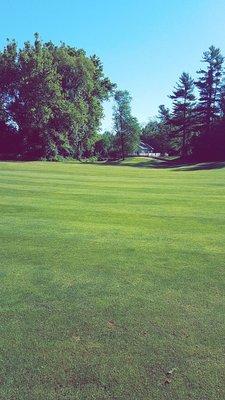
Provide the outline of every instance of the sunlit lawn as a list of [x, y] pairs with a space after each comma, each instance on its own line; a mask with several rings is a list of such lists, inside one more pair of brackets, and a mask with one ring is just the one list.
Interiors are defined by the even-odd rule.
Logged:
[[225, 329], [225, 168], [192, 170], [188, 168], [150, 168], [149, 161], [135, 159], [127, 162], [130, 166], [93, 165], [73, 163], [0, 163], [0, 204], [1, 266], [0, 273], [1, 331], [0, 335], [1, 349], [0, 398], [4, 400], [72, 400], [76, 399], [151, 400], [221, 400], [225, 398], [225, 361], [224, 357]]

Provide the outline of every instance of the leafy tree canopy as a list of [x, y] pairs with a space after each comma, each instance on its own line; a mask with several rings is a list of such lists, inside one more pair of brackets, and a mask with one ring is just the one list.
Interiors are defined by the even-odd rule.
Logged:
[[58, 156], [67, 156], [80, 157], [85, 150], [88, 143], [99, 127], [103, 112], [102, 102], [108, 99], [112, 93], [115, 86], [104, 74], [100, 59], [96, 56], [88, 57], [84, 50], [74, 48], [64, 44], [57, 46], [50, 42], [44, 44], [36, 33], [34, 43], [26, 42], [22, 49], [18, 49], [15, 41], [9, 41], [4, 49], [0, 54], [0, 119], [1, 123], [16, 129], [15, 135], [20, 138], [20, 151], [23, 157], [34, 158], [44, 157], [52, 160]]

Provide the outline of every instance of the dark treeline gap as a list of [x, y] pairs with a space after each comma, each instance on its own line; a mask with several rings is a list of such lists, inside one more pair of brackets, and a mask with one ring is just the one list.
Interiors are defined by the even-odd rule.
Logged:
[[[223, 65], [224, 59], [220, 50], [213, 46], [203, 53], [201, 69], [197, 71], [196, 81], [186, 72], [182, 73], [170, 97], [172, 104], [171, 109], [160, 104], [158, 116], [141, 127], [131, 110], [131, 97], [128, 91], [119, 90], [104, 73], [102, 63], [96, 55], [88, 57], [84, 50], [71, 47], [63, 43], [57, 46], [51, 42], [43, 43], [36, 33], [34, 43], [25, 42], [23, 48], [19, 49], [15, 41], [8, 41], [5, 47], [0, 53], [0, 159], [21, 159], [28, 160], [37, 159], [58, 160], [66, 158], [74, 158], [78, 159], [94, 157], [95, 159], [124, 158], [135, 151], [140, 139], [153, 147], [162, 154], [176, 155], [185, 159], [213, 160], [225, 159], [225, 78]], [[103, 102], [111, 97], [115, 100], [113, 115], [114, 125], [112, 132], [99, 133], [103, 111]]]

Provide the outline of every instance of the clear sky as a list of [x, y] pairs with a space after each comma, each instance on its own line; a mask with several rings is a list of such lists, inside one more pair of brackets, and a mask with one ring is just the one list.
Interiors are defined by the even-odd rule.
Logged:
[[[212, 44], [219, 47], [225, 56], [225, 0], [99, 0], [0, 0], [1, 20], [0, 48], [4, 46], [6, 38], [15, 38], [20, 46], [24, 40], [32, 40], [34, 32], [39, 32], [43, 40], [51, 40], [57, 43], [61, 41], [74, 46], [84, 48], [88, 54], [97, 54], [102, 60], [106, 75], [110, 77], [112, 81], [118, 84], [119, 89], [128, 89], [133, 97], [133, 112], [142, 123], [146, 122], [157, 113], [158, 104], [168, 104], [167, 96], [171, 91], [180, 73], [186, 71], [194, 75], [199, 66], [202, 53]], [[105, 108], [105, 118], [103, 122], [103, 129], [111, 128], [111, 105], [107, 104]]]

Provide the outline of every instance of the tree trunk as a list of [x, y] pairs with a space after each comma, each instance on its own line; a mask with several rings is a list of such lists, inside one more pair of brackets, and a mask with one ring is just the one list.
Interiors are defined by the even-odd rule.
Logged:
[[126, 159], [125, 158], [124, 149], [124, 136], [122, 133], [121, 142], [121, 146], [122, 160]]

